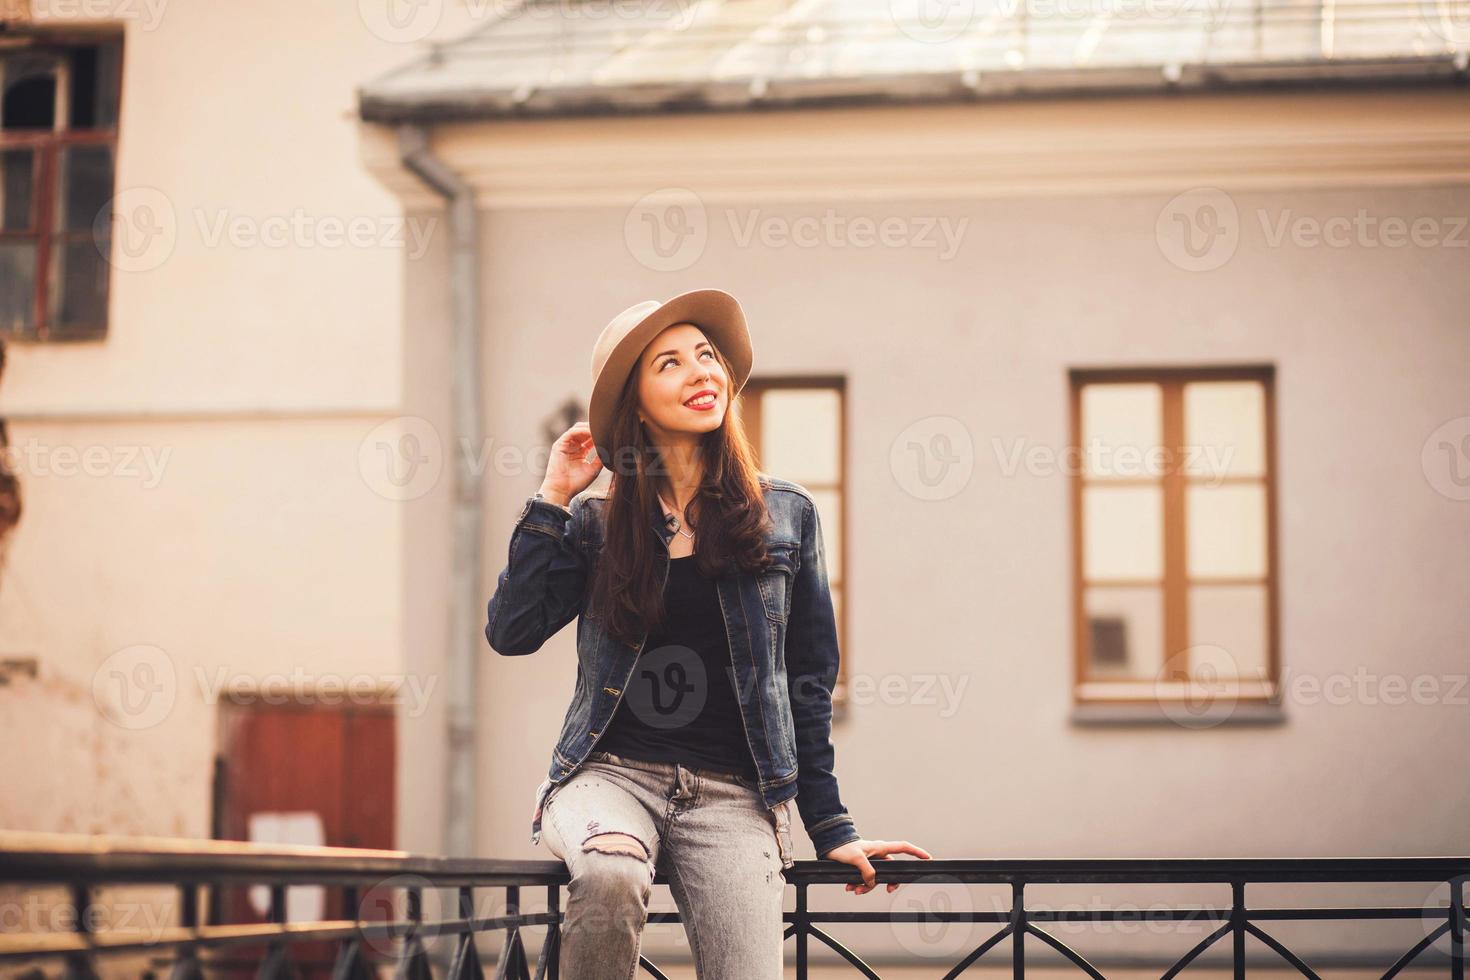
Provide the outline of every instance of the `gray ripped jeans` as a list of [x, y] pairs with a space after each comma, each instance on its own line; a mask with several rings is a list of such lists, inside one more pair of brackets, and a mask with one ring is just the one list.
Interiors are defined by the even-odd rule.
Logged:
[[562, 980], [629, 980], [635, 976], [655, 869], [663, 871], [683, 919], [699, 980], [782, 980], [784, 870], [794, 863], [791, 839], [792, 800], [767, 810], [754, 784], [743, 777], [671, 763], [645, 762], [595, 750], [572, 777], [554, 789], [545, 802], [543, 843], [569, 867], [570, 880], [560, 943], [559, 973]]

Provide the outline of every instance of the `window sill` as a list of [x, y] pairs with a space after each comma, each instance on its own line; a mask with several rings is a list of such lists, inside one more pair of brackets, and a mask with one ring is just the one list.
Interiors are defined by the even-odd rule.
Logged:
[[1253, 701], [1219, 701], [1205, 708], [1193, 708], [1183, 702], [1150, 701], [1130, 703], [1075, 703], [1068, 719], [1073, 726], [1087, 727], [1168, 725], [1184, 728], [1208, 728], [1223, 725], [1272, 725], [1284, 723], [1287, 719], [1280, 703]]

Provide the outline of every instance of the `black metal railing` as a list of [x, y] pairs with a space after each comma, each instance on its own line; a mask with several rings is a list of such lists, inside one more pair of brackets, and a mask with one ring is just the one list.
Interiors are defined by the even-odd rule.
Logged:
[[[229, 972], [214, 955], [246, 947], [259, 951], [246, 961], [256, 980], [287, 980], [300, 974], [290, 950], [309, 944], [329, 943], [331, 980], [369, 980], [383, 961], [392, 962], [396, 980], [434, 980], [436, 964], [444, 980], [481, 980], [482, 940], [494, 934], [499, 946], [494, 977], [528, 980], [533, 976], [520, 931], [530, 926], [548, 926], [533, 977], [556, 979], [562, 886], [570, 880], [560, 861], [430, 858], [395, 852], [343, 848], [281, 847], [217, 841], [0, 833], [0, 889], [67, 889], [68, 923], [61, 929], [16, 931], [12, 921], [0, 938], [0, 962], [48, 959], [62, 962], [64, 980], [94, 979], [97, 957], [128, 952], [151, 954], [169, 967], [171, 980], [200, 980], [207, 974]], [[1428, 967], [1426, 952], [1438, 943], [1436, 966], [1455, 980], [1464, 978], [1466, 921], [1464, 890], [1470, 857], [1410, 857], [1402, 858], [899, 860], [875, 863], [879, 883], [1010, 886], [1009, 907], [991, 910], [825, 911], [810, 908], [811, 887], [859, 882], [857, 869], [831, 861], [799, 861], [784, 874], [795, 891], [795, 910], [786, 912], [784, 938], [794, 941], [795, 975], [807, 978], [812, 939], [830, 947], [860, 975], [875, 978], [880, 974], [822, 926], [843, 923], [992, 923], [997, 929], [943, 972], [945, 980], [958, 976], [1009, 938], [1013, 977], [1023, 978], [1029, 948], [1047, 947], [1094, 979], [1104, 973], [1045, 927], [1056, 922], [1138, 922], [1138, 909], [1046, 909], [1027, 906], [1027, 886], [1057, 884], [1211, 883], [1229, 885], [1229, 906], [1150, 909], [1144, 916], [1154, 923], [1205, 922], [1207, 935], [1161, 973], [1162, 980], [1173, 978], [1214, 945], [1229, 943], [1234, 977], [1246, 977], [1246, 936], [1253, 936], [1305, 977], [1318, 977], [1309, 964], [1268, 931], [1269, 924], [1289, 921], [1418, 920], [1423, 936], [1383, 969], [1387, 980], [1411, 965]], [[1449, 884], [1447, 902], [1405, 906], [1276, 908], [1247, 906], [1246, 886], [1254, 883], [1351, 883]], [[143, 929], [96, 929], [99, 891], [139, 885], [167, 885], [178, 902], [169, 924]], [[262, 922], [204, 923], [200, 895], [248, 886], [268, 888], [268, 911]], [[287, 922], [287, 889], [304, 884], [336, 892], [342, 917]], [[503, 890], [504, 914], [480, 915], [475, 894]], [[521, 889], [545, 888], [547, 911], [522, 911]], [[425, 914], [427, 895], [455, 896], [442, 915]], [[679, 912], [652, 911], [648, 923], [680, 923]], [[426, 944], [447, 937], [446, 957], [431, 957]], [[640, 967], [653, 978], [665, 975], [644, 956]]]

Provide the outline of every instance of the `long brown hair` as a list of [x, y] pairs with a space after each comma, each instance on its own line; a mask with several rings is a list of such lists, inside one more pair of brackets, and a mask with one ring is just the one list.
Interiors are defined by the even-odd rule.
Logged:
[[[639, 642], [644, 630], [653, 631], [664, 621], [663, 584], [658, 562], [659, 549], [667, 550], [654, 530], [664, 512], [658, 498], [660, 479], [669, 473], [658, 448], [648, 440], [638, 415], [637, 370], [633, 370], [625, 383], [611, 424], [614, 463], [605, 508], [604, 539], [588, 605], [590, 616], [604, 620], [604, 630], [631, 644]], [[695, 567], [702, 575], [712, 578], [738, 570], [754, 572], [769, 568], [764, 539], [771, 525], [759, 481], [759, 471], [736, 398], [731, 400], [721, 426], [703, 435], [696, 452], [703, 464], [701, 482], [685, 509], [686, 526], [695, 531]], [[714, 352], [730, 379], [735, 373], [717, 348]]]

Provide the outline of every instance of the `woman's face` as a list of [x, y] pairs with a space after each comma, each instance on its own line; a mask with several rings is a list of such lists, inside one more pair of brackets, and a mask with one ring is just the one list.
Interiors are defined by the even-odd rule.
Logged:
[[666, 328], [646, 346], [639, 359], [637, 389], [640, 415], [653, 442], [665, 444], [676, 441], [681, 433], [700, 435], [718, 428], [722, 423], [729, 404], [729, 381], [704, 333], [695, 324], [683, 323]]

